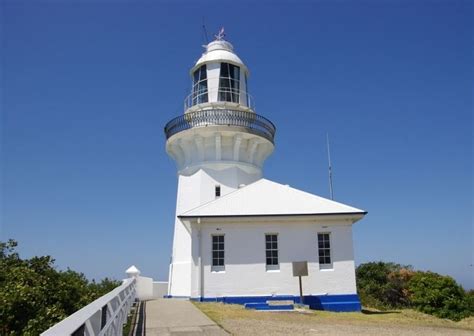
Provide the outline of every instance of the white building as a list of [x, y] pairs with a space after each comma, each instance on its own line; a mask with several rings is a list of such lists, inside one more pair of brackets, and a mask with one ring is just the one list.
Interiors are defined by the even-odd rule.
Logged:
[[248, 68], [233, 51], [233, 46], [219, 34], [214, 41], [208, 44], [204, 53], [190, 72], [193, 83], [192, 92], [185, 101], [185, 114], [168, 122], [165, 128], [167, 153], [176, 161], [178, 169], [178, 189], [172, 257], [169, 273], [168, 296], [182, 297], [206, 301], [221, 301], [235, 303], [264, 302], [270, 298], [299, 300], [299, 283], [292, 271], [292, 262], [308, 261], [308, 276], [303, 277], [304, 301], [313, 308], [333, 310], [361, 310], [356, 288], [351, 226], [365, 215], [365, 211], [314, 195], [262, 178], [263, 163], [274, 149], [275, 126], [267, 119], [255, 113], [252, 99], [247, 90]]

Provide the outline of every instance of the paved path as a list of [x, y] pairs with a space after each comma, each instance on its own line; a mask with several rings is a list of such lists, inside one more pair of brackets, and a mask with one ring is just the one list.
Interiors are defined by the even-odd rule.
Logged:
[[159, 299], [151, 301], [147, 301], [145, 311], [145, 336], [166, 335], [180, 336], [203, 335], [222, 336], [228, 334], [199, 310], [192, 303], [187, 300], [169, 299]]

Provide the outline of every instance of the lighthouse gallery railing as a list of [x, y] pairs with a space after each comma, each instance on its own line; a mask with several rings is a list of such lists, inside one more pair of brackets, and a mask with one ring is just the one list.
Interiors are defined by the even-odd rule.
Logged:
[[173, 119], [167, 123], [164, 129], [167, 140], [172, 136], [180, 132], [196, 127], [219, 126], [230, 126], [246, 128], [250, 132], [265, 138], [273, 143], [276, 129], [273, 123], [264, 117], [251, 112], [229, 109], [209, 109], [187, 113]]

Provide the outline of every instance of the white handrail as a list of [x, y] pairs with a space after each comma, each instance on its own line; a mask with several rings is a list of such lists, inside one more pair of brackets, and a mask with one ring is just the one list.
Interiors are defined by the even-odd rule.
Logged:
[[41, 334], [41, 336], [55, 336], [82, 335], [91, 336], [114, 335], [121, 336], [123, 331], [123, 326], [126, 321], [132, 305], [136, 296], [136, 278], [125, 279], [121, 286], [120, 286], [89, 304], [55, 325]]

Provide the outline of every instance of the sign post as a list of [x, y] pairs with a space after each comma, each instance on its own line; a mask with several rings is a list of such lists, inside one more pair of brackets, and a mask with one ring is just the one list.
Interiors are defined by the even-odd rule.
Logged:
[[292, 263], [293, 269], [293, 276], [296, 277], [296, 275], [299, 279], [299, 284], [300, 304], [302, 305], [304, 304], [303, 299], [302, 277], [303, 276], [308, 276], [308, 270], [307, 261], [301, 261], [299, 262], [294, 262]]

